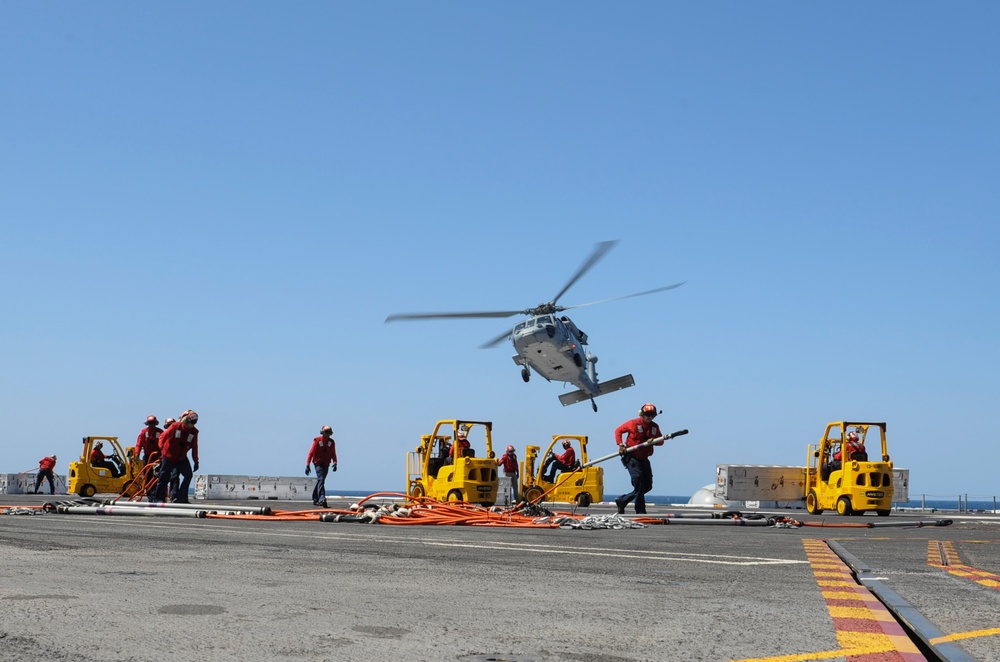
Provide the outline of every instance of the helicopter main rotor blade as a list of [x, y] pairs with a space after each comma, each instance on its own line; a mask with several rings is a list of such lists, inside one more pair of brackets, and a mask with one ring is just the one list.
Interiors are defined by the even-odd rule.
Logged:
[[612, 248], [619, 242], [616, 240], [599, 242], [592, 253], [574, 275], [554, 298], [549, 303], [554, 304], [558, 299], [588, 271]]
[[521, 310], [514, 311], [469, 312], [461, 313], [411, 313], [391, 314], [386, 318], [385, 323], [404, 320], [456, 319], [467, 318], [504, 318], [525, 313]]
[[507, 339], [512, 335], [512, 330], [508, 330], [499, 335], [483, 344], [478, 347], [481, 349], [486, 349], [495, 347]]
[[647, 295], [677, 288], [686, 283], [686, 281], [646, 291], [623, 296], [617, 297], [571, 306], [567, 306], [563, 309], [567, 310], [594, 305], [608, 302], [615, 301]]

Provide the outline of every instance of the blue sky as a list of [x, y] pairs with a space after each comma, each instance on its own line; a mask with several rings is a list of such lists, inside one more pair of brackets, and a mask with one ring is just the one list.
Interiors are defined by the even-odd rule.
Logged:
[[[492, 419], [498, 445], [540, 443], [557, 434], [588, 434], [595, 455], [613, 451], [612, 430], [649, 400], [663, 408], [662, 427], [692, 431], [654, 454], [655, 493], [684, 495], [712, 482], [719, 463], [800, 464], [828, 420], [886, 420], [894, 462], [911, 470], [910, 493], [996, 495], [990, 419], [998, 404], [998, 175], [1000, 88], [996, 3], [395, 3], [0, 3], [0, 210], [0, 287], [5, 313], [0, 332], [1, 472], [28, 470], [55, 451], [63, 473], [84, 435], [117, 435], [132, 443], [148, 413], [163, 419], [191, 407], [200, 413], [202, 473], [298, 475], [320, 425], [333, 426], [342, 467], [327, 484], [345, 489], [403, 489], [406, 455], [440, 418]], [[559, 405], [560, 383], [522, 382], [510, 348], [476, 349], [505, 328], [498, 320], [383, 324], [391, 312], [527, 308], [552, 298], [598, 242], [612, 238], [620, 244], [559, 301], [570, 306], [687, 280], [679, 290], [570, 312], [590, 337], [602, 379], [633, 373], [637, 387], [599, 399], [600, 411]], [[626, 491], [625, 471], [607, 464], [608, 494]]]

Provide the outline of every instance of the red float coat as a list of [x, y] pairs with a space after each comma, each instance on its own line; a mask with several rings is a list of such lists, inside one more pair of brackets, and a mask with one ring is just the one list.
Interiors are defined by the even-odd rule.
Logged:
[[[628, 421], [619, 426], [615, 431], [615, 443], [620, 446], [633, 447], [662, 435], [657, 424], [653, 421], [647, 422], [641, 417]], [[634, 457], [642, 459], [650, 457], [654, 451], [653, 445], [629, 453]], [[627, 434], [627, 439], [623, 440], [622, 436]]]
[[145, 426], [138, 436], [135, 447], [135, 453], [137, 457], [147, 457], [155, 451], [158, 451], [158, 441], [160, 436], [164, 431], [156, 426]]
[[[849, 457], [856, 452], [864, 452], [865, 448], [863, 444], [859, 442], [853, 442], [848, 440], [847, 444], [848, 456]], [[834, 460], [841, 460], [841, 451], [839, 448], [834, 455]]]
[[332, 463], [337, 463], [337, 459], [335, 441], [333, 438], [326, 438], [321, 435], [314, 438], [307, 457], [307, 465], [312, 463], [323, 466], [328, 466]]
[[199, 432], [195, 426], [185, 426], [179, 420], [169, 426], [159, 437], [158, 446], [162, 457], [173, 463], [177, 463], [184, 460], [188, 451], [191, 451], [192, 459], [196, 464], [199, 460], [198, 451], [198, 438]]
[[52, 456], [48, 456], [39, 461], [39, 466], [41, 470], [51, 470], [56, 466], [56, 461]]
[[519, 473], [518, 464], [518, 460], [515, 453], [505, 453], [499, 457], [497, 461], [502, 470], [509, 473]]
[[101, 462], [105, 461], [106, 457], [102, 451], [97, 448], [93, 448], [91, 454], [91, 463]]
[[571, 447], [566, 449], [564, 453], [560, 455], [555, 455], [555, 459], [559, 462], [566, 466], [571, 466], [576, 462], [575, 450]]
[[[467, 438], [458, 438], [457, 441], [458, 448], [458, 452], [459, 456], [464, 456], [464, 451], [471, 448], [471, 444]], [[445, 457], [451, 457], [453, 453], [454, 449], [454, 444], [450, 444], [447, 448], [445, 453]]]

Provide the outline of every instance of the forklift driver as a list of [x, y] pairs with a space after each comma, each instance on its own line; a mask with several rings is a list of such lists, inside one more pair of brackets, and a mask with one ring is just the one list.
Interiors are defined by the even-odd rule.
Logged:
[[[469, 427], [463, 424], [458, 430], [456, 442], [458, 455], [464, 457], [474, 457], [475, 454], [467, 437]], [[447, 450], [444, 464], [448, 465], [453, 463], [453, 446], [450, 445]]]
[[567, 472], [575, 470], [576, 460], [575, 451], [572, 446], [571, 442], [567, 439], [562, 442], [564, 453], [557, 455], [551, 452], [546, 459], [543, 468], [543, 479], [547, 482], [552, 483], [555, 479], [556, 472]]
[[121, 467], [106, 457], [101, 449], [103, 448], [103, 441], [97, 441], [92, 450], [90, 460], [91, 466], [95, 467], [108, 469], [111, 473], [112, 477], [120, 477], [123, 473]]
[[[867, 461], [867, 454], [864, 444], [860, 441], [857, 433], [853, 430], [848, 434], [847, 449], [847, 460]], [[842, 469], [842, 460], [843, 444], [840, 444], [833, 456], [832, 460], [822, 466], [821, 476], [824, 482], [828, 481], [831, 474]]]

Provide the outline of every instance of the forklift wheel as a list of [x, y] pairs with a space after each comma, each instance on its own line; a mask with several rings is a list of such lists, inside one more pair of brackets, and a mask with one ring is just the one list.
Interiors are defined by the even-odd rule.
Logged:
[[411, 489], [410, 496], [414, 498], [420, 498], [424, 496], [424, 490], [422, 484], [416, 483]]
[[464, 500], [462, 494], [460, 490], [455, 489], [450, 491], [447, 495], [447, 502], [461, 502]]
[[541, 489], [537, 486], [533, 486], [526, 489], [523, 496], [524, 500], [530, 502], [535, 502], [543, 493]]
[[837, 510], [838, 514], [845, 516], [849, 516], [853, 514], [853, 509], [851, 505], [850, 498], [846, 496], [843, 496], [838, 499], [837, 504]]
[[96, 487], [91, 484], [86, 484], [81, 487], [79, 491], [79, 495], [83, 497], [92, 497], [96, 492]]
[[888, 509], [883, 510], [879, 509], [881, 510], [876, 510], [877, 515], [881, 517], [885, 517], [889, 516], [891, 511]]
[[581, 507], [589, 507], [592, 502], [590, 494], [586, 492], [584, 492], [577, 495], [576, 500], [577, 505]]
[[823, 509], [818, 508], [818, 498], [814, 489], [809, 491], [806, 502], [806, 508], [808, 513], [816, 515], [823, 513]]

